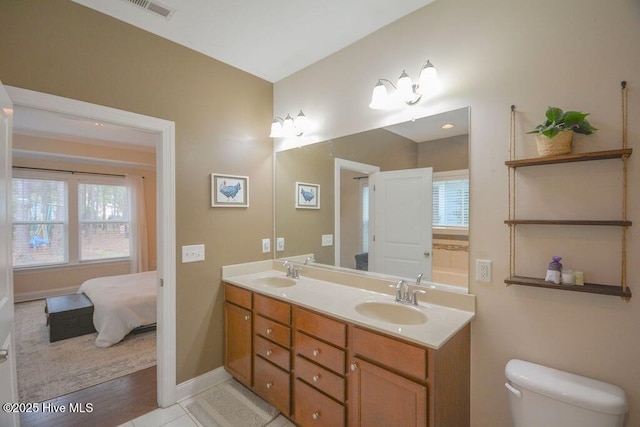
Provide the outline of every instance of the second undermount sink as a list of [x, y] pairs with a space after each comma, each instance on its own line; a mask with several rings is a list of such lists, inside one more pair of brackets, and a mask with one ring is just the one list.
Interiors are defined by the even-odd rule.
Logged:
[[374, 320], [378, 320], [401, 325], [415, 325], [427, 323], [427, 317], [423, 312], [416, 308], [409, 306], [396, 303], [391, 303], [370, 301], [356, 305], [355, 310], [360, 314]]
[[296, 282], [294, 279], [285, 277], [275, 276], [265, 276], [253, 280], [253, 283], [257, 285], [265, 285], [271, 287], [279, 288], [295, 286]]

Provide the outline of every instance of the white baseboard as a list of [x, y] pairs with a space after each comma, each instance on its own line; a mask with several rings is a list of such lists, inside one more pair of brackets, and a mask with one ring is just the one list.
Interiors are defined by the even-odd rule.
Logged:
[[177, 385], [176, 390], [176, 397], [178, 402], [185, 399], [193, 396], [231, 378], [231, 375], [222, 367], [217, 368], [197, 377], [184, 382]]
[[76, 293], [78, 289], [78, 286], [71, 287], [61, 288], [42, 291], [31, 292], [16, 294], [14, 296], [14, 300], [16, 303], [29, 301], [43, 299], [54, 296]]

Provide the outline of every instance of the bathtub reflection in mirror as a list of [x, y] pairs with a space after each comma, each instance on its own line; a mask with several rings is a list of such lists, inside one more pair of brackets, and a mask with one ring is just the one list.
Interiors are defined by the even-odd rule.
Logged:
[[[362, 164], [384, 171], [395, 171], [407, 169], [432, 168], [433, 176], [434, 225], [432, 229], [432, 247], [423, 251], [431, 257], [431, 281], [468, 289], [468, 194], [469, 108], [465, 107], [416, 120], [278, 152], [275, 159], [275, 238], [284, 238], [284, 249], [275, 251], [276, 259], [313, 253], [317, 264], [368, 271], [368, 242], [372, 242], [372, 236], [368, 236], [367, 217], [367, 201], [362, 189], [368, 188], [368, 168], [343, 166], [338, 174], [334, 170], [337, 164], [347, 165]], [[296, 209], [296, 181], [318, 185], [322, 196], [320, 209]], [[466, 190], [454, 181], [463, 180]], [[450, 226], [436, 226], [439, 221]], [[405, 277], [414, 282], [416, 277]], [[334, 212], [337, 204], [340, 211]], [[447, 123], [455, 126], [446, 128]], [[447, 221], [444, 213], [449, 212]], [[334, 189], [336, 181], [340, 186]], [[456, 196], [455, 201], [448, 197]]]

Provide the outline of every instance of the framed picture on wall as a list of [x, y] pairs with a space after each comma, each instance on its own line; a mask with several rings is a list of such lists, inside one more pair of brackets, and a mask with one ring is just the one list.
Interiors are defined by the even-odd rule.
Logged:
[[295, 182], [295, 207], [301, 209], [320, 209], [320, 185], [318, 184], [305, 183], [301, 182]]
[[226, 175], [213, 173], [211, 175], [211, 207], [249, 207], [249, 178], [245, 176]]

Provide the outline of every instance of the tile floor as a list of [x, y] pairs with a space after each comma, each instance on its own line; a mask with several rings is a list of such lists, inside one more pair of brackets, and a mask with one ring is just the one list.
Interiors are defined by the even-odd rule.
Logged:
[[[194, 401], [197, 395], [178, 402], [172, 406], [167, 408], [159, 408], [119, 426], [120, 427], [203, 427], [187, 409], [187, 405]], [[267, 427], [294, 427], [296, 426], [280, 414], [275, 420], [269, 423]]]

